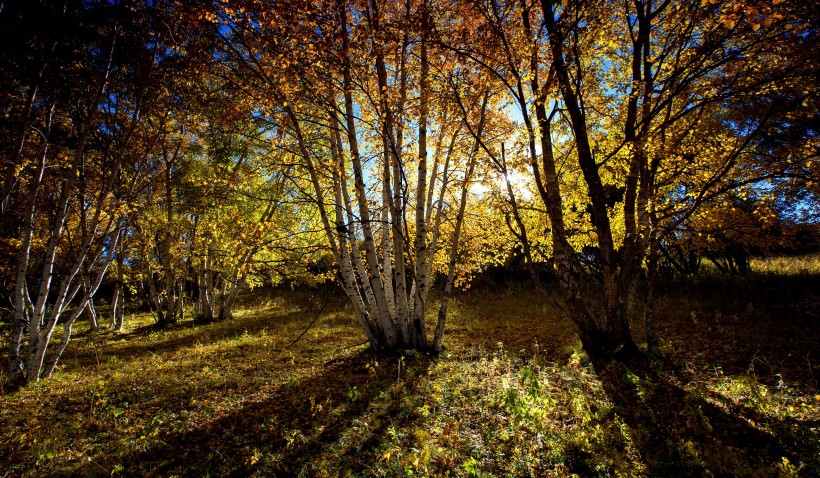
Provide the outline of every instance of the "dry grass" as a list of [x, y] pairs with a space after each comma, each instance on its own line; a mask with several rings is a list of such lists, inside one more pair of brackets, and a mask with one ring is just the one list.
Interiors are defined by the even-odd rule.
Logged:
[[792, 256], [784, 256], [761, 258], [756, 258], [751, 261], [751, 267], [754, 272], [760, 274], [781, 275], [812, 275], [816, 276], [820, 275], [820, 254], [810, 254], [812, 255]]
[[[478, 290], [458, 295], [453, 304], [444, 354], [436, 358], [416, 353], [391, 356], [375, 356], [358, 345], [363, 339], [342, 299], [336, 297], [304, 338], [288, 350], [287, 345], [304, 329], [324, 302], [326, 292], [264, 291], [249, 297], [235, 320], [194, 327], [184, 323], [169, 330], [151, 331], [149, 316], [128, 316], [126, 333], [81, 334], [53, 379], [0, 397], [0, 476], [571, 476], [810, 476], [820, 472], [818, 371], [816, 306], [791, 300], [817, 285], [817, 276], [805, 276], [795, 283], [776, 281], [695, 283], [669, 292], [662, 298], [659, 330], [668, 360], [661, 362], [589, 362], [569, 324], [558, 318], [545, 299], [523, 286]], [[759, 293], [780, 284], [795, 290], [782, 301]]]

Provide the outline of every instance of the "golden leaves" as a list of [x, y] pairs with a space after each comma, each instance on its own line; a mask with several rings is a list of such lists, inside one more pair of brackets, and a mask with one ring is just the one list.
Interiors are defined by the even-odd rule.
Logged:
[[736, 24], [736, 20], [730, 17], [725, 17], [720, 19], [724, 27], [728, 29], [732, 29], [734, 28]]

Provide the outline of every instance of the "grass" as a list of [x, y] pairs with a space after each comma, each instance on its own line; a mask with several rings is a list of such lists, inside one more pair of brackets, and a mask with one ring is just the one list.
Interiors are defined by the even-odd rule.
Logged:
[[752, 270], [759, 274], [784, 275], [820, 275], [820, 254], [810, 254], [812, 255], [789, 256], [778, 256], [753, 259], [750, 264]]
[[764, 274], [745, 280], [712, 277], [665, 291], [660, 300], [658, 329], [666, 359], [628, 363], [588, 360], [569, 324], [560, 319], [546, 300], [524, 286], [490, 287], [459, 294], [453, 304], [442, 356], [435, 358], [420, 353], [386, 356], [369, 353], [345, 303], [336, 296], [301, 341], [288, 348], [325, 302], [326, 292], [294, 291], [256, 291], [233, 320], [194, 327], [187, 323], [155, 332], [147, 315], [128, 316], [125, 333], [80, 334], [51, 380], [0, 396], [0, 476], [809, 476], [820, 475], [820, 408], [817, 303], [812, 296], [820, 278], [811, 273], [788, 277]]
[[[814, 254], [792, 255], [786, 255], [762, 257], [754, 257], [749, 260], [749, 266], [752, 276], [773, 276], [777, 277], [800, 276], [816, 276], [820, 275], [820, 253], [812, 253]], [[699, 276], [704, 277], [713, 276], [720, 279], [725, 277], [723, 273], [716, 267], [714, 263], [706, 259], [702, 259], [699, 269]]]

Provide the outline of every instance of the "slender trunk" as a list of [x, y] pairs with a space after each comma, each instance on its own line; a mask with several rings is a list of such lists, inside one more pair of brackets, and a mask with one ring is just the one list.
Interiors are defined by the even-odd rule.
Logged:
[[369, 313], [367, 318], [372, 319], [372, 315], [378, 315], [378, 309], [374, 291], [368, 278], [368, 273], [361, 254], [355, 232], [355, 221], [351, 199], [348, 191], [347, 178], [341, 137], [337, 121], [335, 115], [331, 119], [331, 125], [335, 139], [336, 149], [338, 153], [339, 175], [340, 187], [343, 201], [341, 204], [343, 205], [347, 221], [345, 228], [347, 232], [347, 239], [350, 249], [350, 259], [355, 267], [355, 271], [358, 276], [360, 286], [364, 292], [365, 297], [367, 301]]
[[393, 197], [391, 202], [390, 211], [392, 230], [392, 239], [394, 259], [393, 282], [395, 289], [396, 315], [402, 340], [406, 341], [410, 338], [407, 274], [405, 259], [405, 244], [408, 239], [405, 234], [405, 214], [404, 191], [402, 181], [404, 177], [403, 158], [403, 111], [407, 95], [407, 48], [409, 44], [409, 34], [405, 33], [400, 54], [399, 75], [399, 100], [397, 110], [398, 121], [395, 126], [395, 134], [396, 138], [391, 160]]
[[156, 323], [161, 324], [165, 323], [165, 317], [162, 299], [157, 289], [153, 271], [151, 270], [150, 266], [148, 266], [146, 277], [145, 275], [145, 280], [148, 284], [149, 296], [150, 304], [155, 308]]
[[243, 288], [242, 286], [243, 282], [237, 272], [232, 280], [227, 291], [227, 296], [224, 301], [223, 309], [221, 312], [221, 320], [230, 320], [234, 318], [233, 309], [239, 294]]
[[22, 243], [18, 257], [13, 300], [14, 308], [12, 331], [9, 352], [9, 369], [12, 381], [17, 382], [23, 380], [23, 363], [20, 353], [25, 327], [33, 317], [29, 315], [27, 305], [31, 302], [28, 292], [26, 274], [29, 268], [31, 245], [33, 237], [33, 226], [37, 200], [45, 168], [48, 149], [48, 140], [51, 122], [53, 115], [54, 107], [52, 104], [47, 121], [46, 140], [38, 157], [37, 165], [28, 197], [22, 228]]
[[[372, 348], [378, 350], [380, 342], [366, 305], [365, 304], [356, 281], [356, 275], [348, 244], [355, 245], [355, 236], [350, 232], [353, 224], [349, 219], [351, 215], [349, 200], [343, 199], [343, 192], [347, 187], [343, 180], [344, 170], [344, 160], [340, 146], [341, 142], [338, 136], [338, 126], [333, 116], [331, 126], [335, 128], [331, 135], [331, 151], [335, 161], [335, 167], [332, 173], [333, 179], [335, 202], [335, 222], [339, 240], [339, 245], [337, 262], [340, 268], [340, 275], [342, 286], [352, 305], [357, 321], [364, 331]], [[371, 292], [368, 299], [372, 309], [376, 305]], [[363, 275], [360, 282], [364, 286], [368, 285]], [[358, 255], [357, 248], [354, 253]]]
[[124, 265], [123, 251], [123, 247], [125, 232], [125, 225], [124, 221], [120, 227], [121, 238], [117, 247], [114, 247], [117, 270], [117, 274], [114, 293], [112, 299], [110, 309], [111, 316], [110, 327], [114, 331], [118, 332], [122, 331], [123, 323], [122, 313], [124, 310], [124, 273], [123, 269]]
[[122, 301], [123, 290], [118, 280], [115, 286], [115, 289], [112, 297], [111, 304], [110, 308], [111, 318], [109, 325], [112, 330], [117, 331], [122, 331], [122, 321], [119, 319], [118, 314], [120, 306], [120, 302]]
[[[84, 273], [81, 279], [81, 287], [83, 291], [83, 295], [77, 308], [64, 325], [63, 334], [59, 348], [54, 352], [49, 360], [44, 360], [43, 365], [43, 377], [50, 378], [59, 360], [69, 344], [72, 335], [73, 325], [84, 311], [90, 316], [90, 320], [96, 321], [96, 311], [93, 305], [93, 298], [100, 286], [106, 274], [112, 258], [109, 255], [100, 266], [96, 274], [93, 282], [89, 283], [88, 275]], [[123, 232], [122, 228], [119, 228], [115, 237], [112, 250], [116, 250], [119, 243], [122, 239]], [[103, 249], [91, 262], [96, 263], [103, 254]]]
[[[44, 361], [43, 370], [43, 378], [50, 378], [52, 375], [60, 358], [66, 349], [72, 336], [73, 326], [76, 321], [83, 313], [96, 316], [96, 313], [91, 303], [93, 295], [100, 283], [95, 281], [94, 287], [90, 287], [88, 283], [88, 279], [83, 277], [83, 286], [84, 294], [79, 307], [77, 308], [63, 325], [63, 333], [59, 347], [53, 353], [49, 360]], [[97, 275], [101, 278], [105, 275], [103, 270]]]
[[[39, 289], [33, 315], [29, 321], [29, 353], [27, 361], [26, 381], [39, 381], [47, 348], [55, 326], [65, 306], [79, 288], [74, 286], [71, 297], [67, 297], [73, 281], [86, 259], [93, 234], [84, 238], [80, 253], [71, 270], [64, 278], [49, 320], [45, 322], [46, 306], [53, 276], [58, 245], [63, 235], [70, 199], [74, 194], [77, 181], [80, 175], [80, 169], [85, 153], [85, 148], [97, 114], [97, 107], [105, 90], [111, 69], [117, 33], [115, 32], [108, 53], [108, 61], [85, 111], [81, 115], [76, 127], [79, 135], [70, 166], [66, 172], [66, 179], [62, 184], [55, 214], [50, 227], [50, 234], [43, 263]], [[118, 161], [112, 175], [106, 183], [99, 196], [94, 220], [91, 230], [95, 230], [99, 220], [104, 199], [113, 184], [113, 177], [119, 166]]]
[[[88, 125], [85, 126], [80, 137], [71, 167], [61, 190], [61, 194], [57, 209], [57, 213], [52, 223], [42, 271], [37, 299], [34, 308], [34, 315], [29, 322], [29, 350], [26, 381], [39, 381], [46, 347], [51, 338], [53, 326], [44, 322], [48, 297], [53, 277], [58, 245], [63, 235], [63, 230], [68, 210], [69, 200], [72, 195], [78, 176], [79, 168], [88, 134]], [[75, 271], [64, 280], [66, 291], [76, 272]], [[55, 304], [55, 308], [59, 311], [60, 305]]]
[[99, 324], [97, 315], [96, 310], [93, 304], [93, 299], [89, 299], [85, 306], [85, 311], [89, 321], [89, 331], [92, 333], [99, 331]]
[[441, 343], [446, 322], [447, 310], [452, 291], [457, 257], [458, 245], [466, 206], [469, 184], [473, 174], [475, 166], [475, 158], [478, 147], [477, 141], [476, 145], [472, 151], [467, 171], [462, 187], [459, 208], [449, 253], [448, 271], [443, 296], [440, 304], [433, 343], [433, 350], [438, 353], [443, 349]]
[[165, 195], [166, 223], [163, 240], [161, 242], [161, 262], [164, 281], [165, 295], [165, 311], [166, 313], [164, 323], [173, 323], [177, 320], [175, 307], [176, 303], [175, 292], [176, 281], [174, 275], [171, 253], [171, 243], [172, 241], [171, 230], [173, 222], [173, 209], [172, 160], [166, 158], [165, 185]]
[[199, 278], [199, 289], [197, 298], [199, 313], [197, 319], [204, 321], [212, 321], [214, 317], [212, 298], [213, 285], [212, 283], [213, 271], [211, 271], [210, 248], [206, 248], [204, 257], [202, 259], [202, 269]]
[[181, 321], [185, 319], [184, 312], [184, 307], [185, 293], [184, 286], [186, 278], [182, 277], [178, 283], [176, 289], [178, 293], [174, 307], [177, 319]]
[[647, 268], [647, 279], [644, 316], [644, 322], [648, 352], [653, 355], [660, 355], [660, 347], [655, 330], [655, 288], [657, 272], [658, 256], [657, 247], [654, 241], [650, 245]]
[[356, 190], [359, 214], [364, 240], [366, 262], [369, 269], [368, 278], [375, 297], [380, 325], [385, 334], [385, 347], [391, 349], [396, 347], [398, 337], [387, 307], [384, 286], [380, 275], [379, 264], [374, 241], [367, 195], [356, 130], [352, 92], [353, 84], [349, 62], [349, 41], [346, 31], [347, 13], [346, 6], [340, 4], [344, 61], [343, 71], [346, 129], [354, 176], [354, 185]]
[[[385, 147], [384, 154], [382, 194], [381, 232], [382, 236], [382, 272], [386, 294], [387, 305], [390, 316], [395, 320], [396, 316], [396, 303], [395, 290], [393, 282], [393, 271], [391, 235], [392, 228], [390, 224], [390, 205], [392, 194], [390, 186], [390, 172], [391, 156], [387, 147]], [[388, 134], [385, 127], [385, 135]]]
[[[442, 299], [440, 303], [433, 343], [433, 350], [437, 353], [443, 349], [441, 343], [446, 323], [447, 311], [452, 291], [457, 260], [458, 245], [465, 211], [470, 182], [474, 172], [476, 158], [480, 145], [480, 140], [485, 123], [487, 103], [489, 99], [489, 93], [485, 93], [481, 108], [480, 120], [475, 135], [475, 141], [469, 156], [468, 167], [462, 186], [459, 207], [449, 252], [448, 270]], [[442, 200], [447, 182], [442, 186]], [[466, 115], [463, 120], [467, 121]]]
[[67, 347], [71, 337], [73, 329], [73, 325], [86, 309], [86, 306], [78, 307], [68, 319], [63, 326], [63, 335], [59, 347], [54, 353], [53, 358], [44, 364], [43, 377], [50, 378], [52, 375], [60, 358]]
[[30, 318], [27, 313], [18, 318], [16, 314], [12, 324], [10, 340], [8, 363], [8, 369], [12, 383], [21, 383], [24, 379], [25, 363], [20, 354], [21, 349], [26, 327]]
[[[396, 294], [393, 277], [393, 261], [392, 256], [390, 214], [392, 208], [391, 171], [391, 166], [397, 155], [396, 146], [394, 138], [394, 116], [388, 98], [387, 73], [382, 45], [377, 44], [376, 63], [377, 79], [379, 90], [379, 109], [381, 114], [383, 159], [382, 172], [382, 210], [381, 214], [382, 252], [382, 275], [388, 312], [395, 327], [397, 319]], [[379, 5], [376, 0], [372, 0], [370, 5], [372, 10], [371, 19], [375, 33], [380, 33]], [[396, 339], [400, 342], [405, 342], [406, 338], [399, 327], [400, 338]]]
[[426, 327], [424, 318], [425, 306], [428, 290], [427, 261], [427, 229], [425, 208], [427, 192], [427, 129], [429, 104], [429, 65], [427, 55], [427, 49], [426, 34], [424, 34], [421, 43], [420, 102], [419, 125], [419, 147], [418, 176], [416, 192], [416, 209], [415, 260], [414, 274], [415, 290], [413, 296], [414, 301], [412, 327], [412, 338], [414, 347], [427, 347]]
[[[116, 310], [115, 314], [116, 318], [114, 326], [115, 331], [123, 331], [125, 308], [125, 290], [124, 283], [121, 276], [120, 276], [118, 283], [120, 290], [119, 299]], [[120, 272], [117, 274], [122, 274]]]

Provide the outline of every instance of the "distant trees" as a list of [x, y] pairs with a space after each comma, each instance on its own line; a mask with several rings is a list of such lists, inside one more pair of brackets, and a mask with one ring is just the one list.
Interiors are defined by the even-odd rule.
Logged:
[[[176, 322], [191, 305], [195, 320], [229, 319], [238, 294], [263, 267], [268, 281], [306, 270], [305, 255], [321, 255], [309, 233], [299, 237], [297, 230], [312, 227], [310, 218], [297, 211], [291, 165], [282, 164], [288, 155], [274, 150], [275, 140], [248, 96], [231, 89], [231, 82], [217, 66], [216, 32], [203, 16], [205, 4], [173, 2], [38, 2], [8, 5], [1, 8], [4, 62], [20, 74], [4, 76], [2, 85], [4, 122], [2, 177], [2, 224], [3, 284], [9, 296], [12, 327], [7, 362], [13, 381], [36, 381], [51, 374], [70, 340], [75, 320], [87, 316], [98, 327], [94, 299], [110, 268], [117, 271], [110, 311], [112, 328], [122, 328], [126, 290], [142, 291], [160, 326]], [[57, 326], [64, 326], [60, 346], [50, 346]]]
[[[13, 380], [36, 381], [51, 374], [71, 337], [72, 326], [85, 309], [95, 321], [92, 300], [110, 264], [130, 230], [129, 221], [137, 192], [146, 179], [145, 169], [158, 140], [150, 118], [168, 117], [170, 78], [184, 73], [173, 32], [163, 15], [171, 15], [170, 6], [85, 2], [46, 2], [10, 3], [1, 10], [4, 62], [20, 74], [4, 76], [3, 93], [4, 129], [14, 133], [4, 137], [2, 216], [5, 252], [16, 267], [3, 276], [11, 279], [12, 331], [9, 349], [9, 369]], [[57, 324], [63, 324], [62, 345], [52, 351], [48, 350]]]

